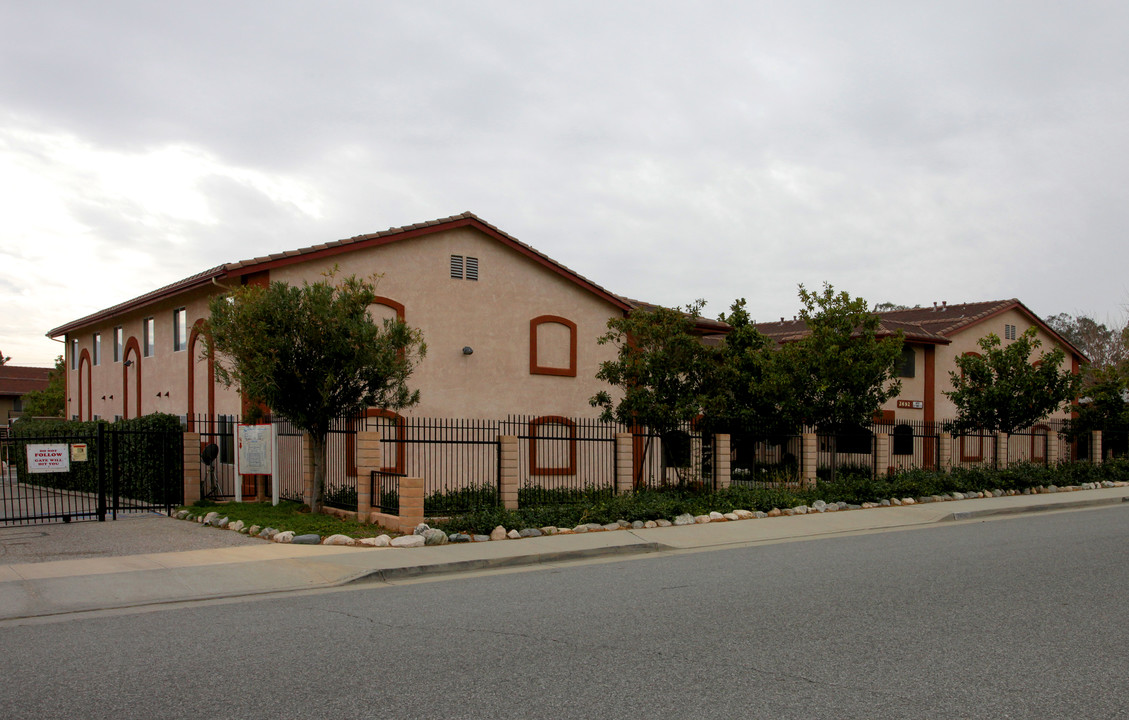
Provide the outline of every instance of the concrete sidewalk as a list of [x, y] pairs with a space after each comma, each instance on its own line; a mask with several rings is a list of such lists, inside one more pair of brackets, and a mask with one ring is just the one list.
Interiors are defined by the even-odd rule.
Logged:
[[436, 574], [564, 562], [589, 558], [661, 552], [681, 552], [913, 528], [946, 521], [965, 521], [1010, 514], [1085, 508], [1129, 502], [1129, 487], [943, 502], [906, 506], [661, 528], [561, 535], [517, 540], [437, 546], [410, 549], [310, 546], [266, 542], [214, 549], [0, 565], [0, 620], [56, 615], [77, 612], [331, 587], [359, 581], [389, 581]]

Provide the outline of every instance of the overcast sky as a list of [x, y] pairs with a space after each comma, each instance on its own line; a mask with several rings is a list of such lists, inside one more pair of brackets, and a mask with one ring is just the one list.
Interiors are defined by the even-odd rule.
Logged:
[[64, 346], [44, 338], [48, 329], [215, 265], [470, 211], [614, 292], [670, 306], [705, 298], [710, 317], [744, 296], [755, 318], [768, 321], [797, 313], [796, 285], [826, 282], [868, 300], [927, 305], [1017, 297], [1042, 316], [1066, 312], [1121, 324], [1129, 297], [1126, 236], [1129, 220], [1129, 4], [1123, 0], [888, 2], [571, 2], [185, 1], [8, 0], [0, 8], [0, 349], [16, 364], [48, 365]]

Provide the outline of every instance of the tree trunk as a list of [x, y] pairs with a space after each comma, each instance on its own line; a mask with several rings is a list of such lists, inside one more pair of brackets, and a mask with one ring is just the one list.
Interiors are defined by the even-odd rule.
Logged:
[[313, 465], [312, 486], [309, 493], [310, 500], [309, 505], [312, 513], [320, 513], [322, 509], [322, 502], [326, 471], [326, 456], [327, 436], [323, 433], [312, 433], [310, 443]]

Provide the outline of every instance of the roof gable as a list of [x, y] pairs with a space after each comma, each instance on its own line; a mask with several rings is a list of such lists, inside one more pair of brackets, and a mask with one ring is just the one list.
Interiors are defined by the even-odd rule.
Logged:
[[364, 248], [370, 248], [463, 227], [471, 227], [509, 247], [540, 265], [624, 311], [629, 311], [633, 306], [629, 301], [609, 291], [512, 236], [469, 212], [458, 215], [336, 241], [230, 263], [217, 266], [127, 301], [88, 315], [55, 328], [47, 333], [48, 337], [57, 337], [90, 324], [130, 312], [168, 298], [222, 281], [237, 279], [250, 274], [301, 262], [332, 257]]

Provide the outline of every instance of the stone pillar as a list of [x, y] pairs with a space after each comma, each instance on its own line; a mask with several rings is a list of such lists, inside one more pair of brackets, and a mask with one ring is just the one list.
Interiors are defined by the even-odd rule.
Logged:
[[1103, 445], [1102, 430], [1092, 430], [1091, 447], [1091, 460], [1096, 464], [1101, 464], [1103, 457]]
[[184, 432], [183, 437], [183, 503], [188, 506], [201, 498], [201, 459], [200, 432]]
[[942, 471], [947, 472], [951, 470], [953, 466], [953, 447], [954, 447], [952, 434], [948, 432], [941, 432], [939, 435], [939, 467]]
[[717, 490], [730, 488], [731, 480], [731, 465], [730, 434], [716, 434], [714, 438], [714, 470]]
[[615, 438], [615, 485], [617, 494], [627, 494], [633, 491], [633, 472], [634, 462], [633, 449], [634, 445], [632, 433], [616, 433]]
[[1061, 459], [1061, 438], [1053, 429], [1046, 432], [1046, 438], [1045, 457], [1047, 466], [1052, 467], [1058, 464]]
[[802, 481], [805, 485], [814, 486], [817, 481], [818, 446], [816, 433], [804, 433], [802, 436], [802, 446], [800, 476]]
[[996, 432], [996, 440], [995, 467], [998, 469], [1004, 469], [1008, 468], [1010, 436], [1006, 433]]
[[518, 438], [514, 436], [499, 436], [498, 440], [500, 445], [499, 462], [500, 493], [502, 502], [505, 509], [511, 510], [518, 509]]
[[399, 506], [398, 513], [401, 532], [410, 532], [420, 523], [424, 522], [424, 483], [422, 478], [406, 477], [401, 477], [399, 481]]
[[892, 475], [894, 469], [890, 463], [891, 434], [878, 434], [876, 437], [876, 446], [875, 473], [877, 476]]
[[361, 522], [366, 522], [372, 509], [372, 473], [378, 471], [382, 465], [381, 450], [381, 437], [379, 432], [365, 430], [357, 432], [355, 436], [355, 445], [357, 497], [357, 519]]

